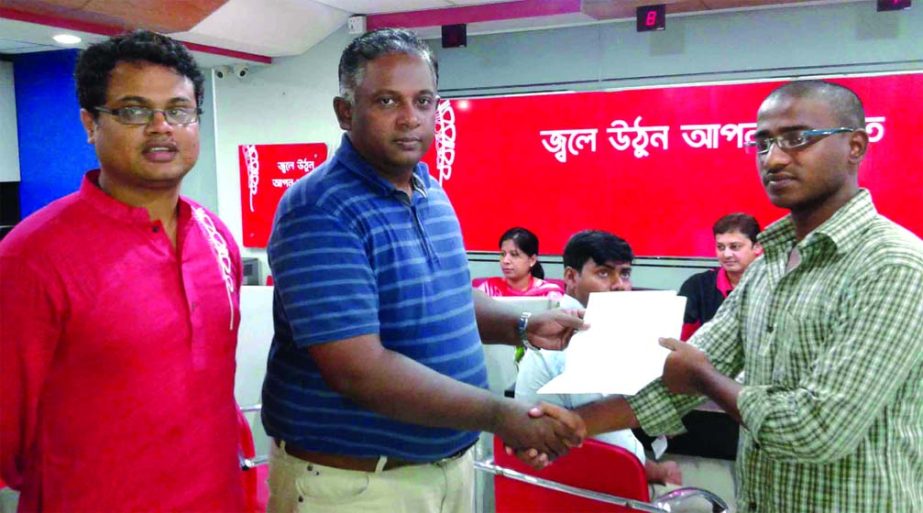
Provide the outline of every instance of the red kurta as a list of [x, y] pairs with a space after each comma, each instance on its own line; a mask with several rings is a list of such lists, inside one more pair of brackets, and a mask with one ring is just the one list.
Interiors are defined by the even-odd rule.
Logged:
[[20, 511], [112, 512], [131, 511], [231, 512], [244, 510], [237, 456], [236, 412], [233, 393], [241, 269], [239, 251], [226, 227], [212, 214], [187, 199], [180, 199], [177, 248], [173, 248], [160, 223], [151, 221], [146, 210], [119, 203], [97, 187], [98, 171], [87, 174], [79, 191], [49, 205], [23, 221], [0, 244], [0, 467], [4, 481], [21, 490]]
[[511, 288], [505, 278], [501, 277], [490, 277], [476, 287], [491, 297], [539, 297], [546, 296], [552, 299], [560, 299], [564, 293], [563, 289], [557, 284], [531, 277], [528, 288], [523, 291]]

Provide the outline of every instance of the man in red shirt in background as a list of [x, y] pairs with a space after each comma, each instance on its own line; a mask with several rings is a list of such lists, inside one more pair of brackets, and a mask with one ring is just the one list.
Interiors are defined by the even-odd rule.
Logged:
[[678, 294], [687, 298], [681, 339], [686, 340], [703, 324], [711, 320], [724, 300], [737, 284], [752, 261], [762, 254], [762, 247], [757, 241], [757, 236], [760, 232], [759, 222], [752, 216], [744, 213], [733, 213], [721, 217], [713, 226], [716, 254], [720, 267], [690, 276], [682, 285]]
[[90, 46], [79, 58], [75, 75], [83, 125], [101, 166], [86, 174], [79, 191], [55, 201], [22, 221], [0, 244], [0, 327], [0, 469], [4, 481], [21, 492], [19, 511], [212, 511], [231, 512], [245, 509], [237, 456], [236, 408], [233, 393], [241, 276], [240, 251], [219, 218], [179, 193], [181, 181], [197, 161], [199, 150], [199, 117], [205, 82], [190, 53], [178, 42], [152, 32], [137, 31]]

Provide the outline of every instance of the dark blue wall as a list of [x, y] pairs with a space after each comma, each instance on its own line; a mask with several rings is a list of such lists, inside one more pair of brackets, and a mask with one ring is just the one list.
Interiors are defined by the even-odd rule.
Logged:
[[76, 49], [49, 52], [20, 54], [13, 59], [21, 179], [20, 188], [21, 210], [23, 218], [54, 200], [77, 190], [83, 175], [87, 170], [97, 168], [98, 164], [93, 146], [87, 143], [86, 136], [79, 119], [79, 107], [76, 97], [73, 73], [78, 53]]

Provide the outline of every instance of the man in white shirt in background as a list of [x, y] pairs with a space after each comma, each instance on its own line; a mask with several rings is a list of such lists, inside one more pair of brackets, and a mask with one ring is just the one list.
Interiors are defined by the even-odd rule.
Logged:
[[[565, 247], [563, 258], [566, 293], [559, 304], [563, 308], [585, 308], [591, 292], [632, 291], [631, 274], [632, 250], [628, 243], [619, 237], [604, 231], [584, 230], [572, 236]], [[571, 409], [601, 399], [604, 394], [537, 394], [538, 389], [563, 372], [566, 364], [566, 352], [556, 351], [527, 351], [520, 363], [515, 392], [515, 399], [529, 403], [535, 403], [539, 400]], [[644, 466], [647, 479], [652, 483], [682, 484], [681, 470], [674, 461], [661, 462], [647, 460], [643, 446], [629, 428], [600, 434], [594, 437], [604, 442], [625, 448], [635, 454]]]

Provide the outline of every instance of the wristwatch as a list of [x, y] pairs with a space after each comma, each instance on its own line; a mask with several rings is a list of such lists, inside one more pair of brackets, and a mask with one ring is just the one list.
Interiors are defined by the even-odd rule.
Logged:
[[541, 350], [528, 340], [527, 331], [529, 320], [532, 314], [531, 312], [522, 312], [518, 321], [517, 331], [520, 341], [525, 348], [537, 351]]

